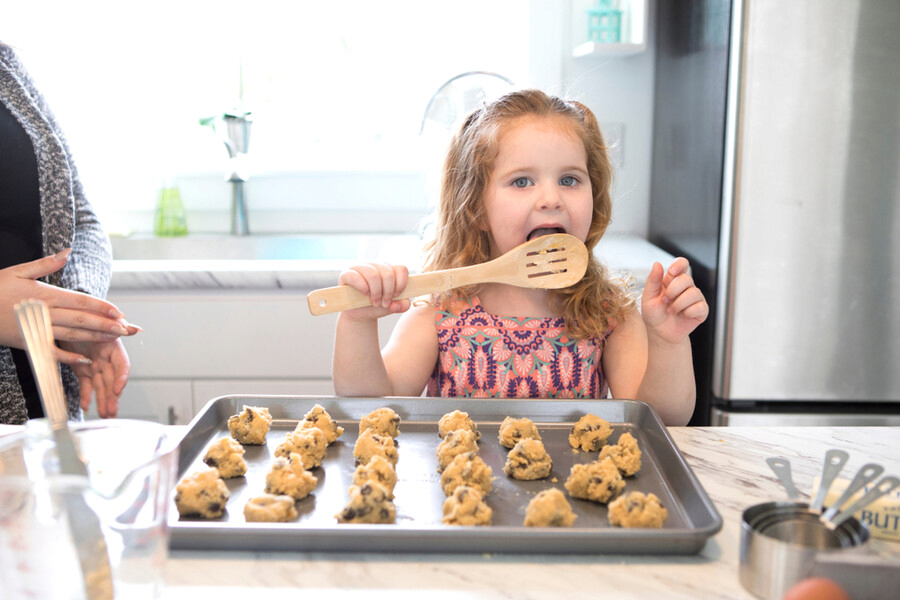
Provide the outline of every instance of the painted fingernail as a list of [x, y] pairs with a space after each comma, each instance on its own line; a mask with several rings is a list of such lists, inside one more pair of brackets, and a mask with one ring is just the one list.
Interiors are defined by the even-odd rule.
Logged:
[[110, 331], [119, 335], [128, 335], [128, 330], [124, 327], [118, 324], [111, 327]]
[[90, 359], [85, 357], [81, 357], [77, 359], [77, 363], [83, 365], [89, 366], [93, 364], [93, 361]]
[[55, 261], [64, 262], [68, 257], [71, 252], [71, 247], [61, 251], [57, 253], [53, 257]]

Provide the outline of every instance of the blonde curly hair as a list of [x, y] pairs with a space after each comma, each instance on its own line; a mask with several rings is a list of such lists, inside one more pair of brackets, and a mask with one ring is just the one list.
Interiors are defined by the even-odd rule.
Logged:
[[[478, 264], [490, 260], [490, 247], [483, 198], [499, 148], [499, 140], [504, 128], [523, 115], [563, 119], [584, 144], [593, 199], [592, 221], [585, 242], [589, 254], [589, 262], [585, 276], [573, 286], [551, 291], [550, 306], [555, 313], [563, 316], [570, 336], [576, 339], [602, 336], [623, 319], [635, 304], [624, 281], [612, 277], [594, 256], [593, 250], [605, 232], [611, 220], [611, 195], [612, 169], [603, 137], [592, 111], [582, 104], [552, 96], [538, 90], [524, 90], [510, 93], [476, 110], [469, 115], [451, 142], [445, 160], [433, 239], [426, 244], [424, 271], [430, 271]], [[478, 285], [449, 291], [434, 300], [445, 309], [453, 296], [468, 299], [478, 293]]]

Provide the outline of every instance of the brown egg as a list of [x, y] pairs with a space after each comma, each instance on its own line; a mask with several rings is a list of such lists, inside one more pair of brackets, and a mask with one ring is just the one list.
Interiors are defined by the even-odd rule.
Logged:
[[815, 577], [802, 580], [793, 586], [785, 595], [782, 600], [851, 600], [850, 597], [842, 587], [835, 582], [829, 579], [820, 577]]

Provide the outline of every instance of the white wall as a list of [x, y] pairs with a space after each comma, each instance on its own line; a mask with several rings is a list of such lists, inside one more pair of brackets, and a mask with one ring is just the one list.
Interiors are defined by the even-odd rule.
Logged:
[[[636, 234], [646, 238], [649, 222], [650, 187], [654, 90], [655, 0], [647, 0], [646, 50], [636, 55], [621, 57], [591, 57], [573, 58], [571, 51], [579, 42], [581, 20], [578, 14], [572, 14], [573, 26], [565, 30], [569, 36], [562, 44], [571, 50], [562, 54], [560, 79], [563, 93], [569, 97], [579, 99], [593, 110], [607, 137], [607, 143], [618, 142], [619, 146], [612, 158], [618, 162], [613, 198], [613, 220], [609, 231]], [[573, 0], [572, 11], [582, 10], [577, 0]], [[617, 133], [623, 136], [616, 141]]]

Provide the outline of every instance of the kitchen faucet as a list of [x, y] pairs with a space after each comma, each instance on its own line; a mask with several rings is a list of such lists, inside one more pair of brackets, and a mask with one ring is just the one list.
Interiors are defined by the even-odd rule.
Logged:
[[216, 133], [224, 143], [229, 155], [229, 165], [230, 173], [225, 180], [232, 184], [231, 234], [242, 236], [249, 234], [246, 200], [245, 196], [244, 185], [249, 179], [249, 173], [246, 160], [249, 144], [250, 130], [252, 122], [249, 111], [226, 112], [220, 117], [207, 118], [200, 120], [201, 124], [211, 126]]
[[252, 122], [249, 111], [236, 114], [227, 113], [223, 115], [226, 133], [223, 139], [229, 154], [231, 172], [227, 179], [232, 185], [231, 228], [232, 235], [248, 235], [249, 233], [244, 187], [244, 183], [248, 181], [249, 175], [246, 164], [246, 156], [249, 144], [250, 128]]

